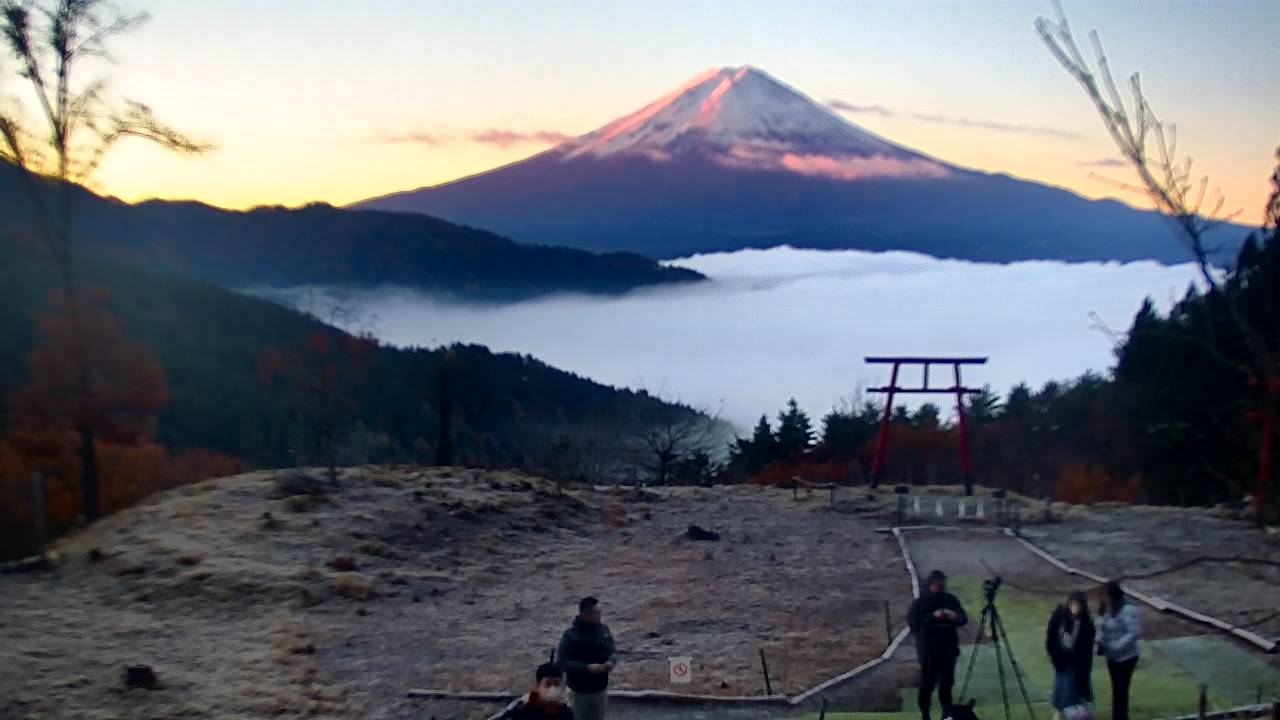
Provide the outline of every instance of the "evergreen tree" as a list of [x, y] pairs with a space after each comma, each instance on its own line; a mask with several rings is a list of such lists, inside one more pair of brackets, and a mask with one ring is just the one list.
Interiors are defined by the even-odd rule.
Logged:
[[999, 396], [991, 389], [990, 385], [984, 385], [978, 393], [966, 396], [965, 409], [966, 417], [976, 424], [985, 424], [993, 422], [999, 417], [1001, 408]]
[[1033, 413], [1032, 393], [1030, 387], [1025, 383], [1019, 383], [1010, 390], [1004, 410], [1005, 417], [1011, 420], [1022, 422], [1028, 421]]
[[731, 450], [731, 464], [741, 467], [749, 475], [757, 474], [777, 458], [777, 444], [768, 420], [767, 416], [762, 414], [753, 431], [752, 437], [748, 439], [738, 438]]
[[822, 420], [822, 431], [821, 444], [825, 451], [832, 456], [849, 458], [855, 456], [870, 438], [875, 437], [879, 424], [879, 409], [871, 403], [866, 403], [860, 407], [845, 409], [833, 408]]
[[776, 437], [777, 448], [780, 458], [792, 458], [809, 449], [815, 440], [811, 422], [806, 413], [798, 407], [797, 401], [792, 397], [784, 411], [780, 412], [778, 418], [779, 426]]
[[917, 410], [911, 417], [911, 426], [917, 429], [935, 429], [939, 427], [940, 421], [940, 409], [936, 404], [926, 402], [920, 406]]

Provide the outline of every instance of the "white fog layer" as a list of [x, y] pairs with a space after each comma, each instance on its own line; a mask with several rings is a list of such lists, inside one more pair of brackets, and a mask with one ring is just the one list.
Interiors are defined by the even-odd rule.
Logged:
[[700, 255], [672, 262], [705, 273], [710, 281], [687, 287], [650, 289], [615, 298], [561, 296], [496, 307], [446, 303], [409, 290], [393, 288], [344, 294], [358, 325], [370, 326], [382, 340], [399, 345], [433, 346], [456, 341], [529, 354], [549, 364], [609, 384], [639, 388], [709, 410], [744, 428], [765, 412], [772, 416], [793, 395], [815, 418], [860, 387], [885, 383], [885, 372], [863, 364], [865, 355], [908, 354], [989, 355], [989, 365], [966, 371], [965, 384], [991, 384], [1001, 395], [1020, 380], [1037, 386], [1048, 380], [1074, 377], [1087, 370], [1106, 371], [1113, 363], [1112, 343], [1088, 315], [1092, 310], [1117, 332], [1126, 330], [1144, 297], [1151, 296], [1162, 310], [1183, 295], [1195, 276], [1191, 265], [1167, 267], [1154, 262], [1072, 264], [1039, 260], [1003, 265], [939, 259], [912, 253], [780, 249]]

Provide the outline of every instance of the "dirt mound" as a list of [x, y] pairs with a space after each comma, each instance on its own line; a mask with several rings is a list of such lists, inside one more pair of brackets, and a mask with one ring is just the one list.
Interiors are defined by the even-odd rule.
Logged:
[[[156, 496], [57, 543], [61, 564], [46, 572], [0, 578], [0, 717], [342, 716], [350, 713], [346, 690], [332, 684], [315, 651], [314, 609], [329, 605], [353, 610], [386, 598], [427, 599], [460, 582], [458, 569], [474, 561], [473, 548], [497, 541], [523, 546], [527, 538], [577, 533], [605, 521], [600, 508], [559, 492], [553, 483], [516, 474], [452, 469], [345, 469], [332, 484], [319, 471], [258, 472], [199, 483]], [[133, 664], [151, 665], [160, 677], [158, 689], [125, 688], [121, 673]]]

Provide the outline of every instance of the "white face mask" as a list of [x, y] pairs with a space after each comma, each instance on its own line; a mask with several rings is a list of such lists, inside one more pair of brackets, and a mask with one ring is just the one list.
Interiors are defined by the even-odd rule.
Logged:
[[543, 702], [550, 704], [564, 704], [566, 699], [566, 693], [563, 686], [548, 686], [539, 689], [539, 695]]

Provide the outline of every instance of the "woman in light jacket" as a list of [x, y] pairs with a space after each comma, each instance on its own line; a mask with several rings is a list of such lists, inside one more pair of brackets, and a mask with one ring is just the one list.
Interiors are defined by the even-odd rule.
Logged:
[[1053, 707], [1060, 713], [1072, 708], [1089, 705], [1093, 699], [1091, 676], [1095, 638], [1095, 626], [1089, 614], [1087, 596], [1077, 592], [1070, 595], [1064, 605], [1058, 607], [1051, 616], [1046, 633], [1046, 647], [1055, 671], [1052, 696]]
[[1139, 641], [1141, 637], [1141, 624], [1138, 609], [1128, 601], [1119, 583], [1112, 580], [1103, 586], [1100, 597], [1099, 643], [1098, 652], [1106, 658], [1112, 689], [1112, 720], [1129, 720], [1129, 698], [1131, 681], [1139, 659]]

